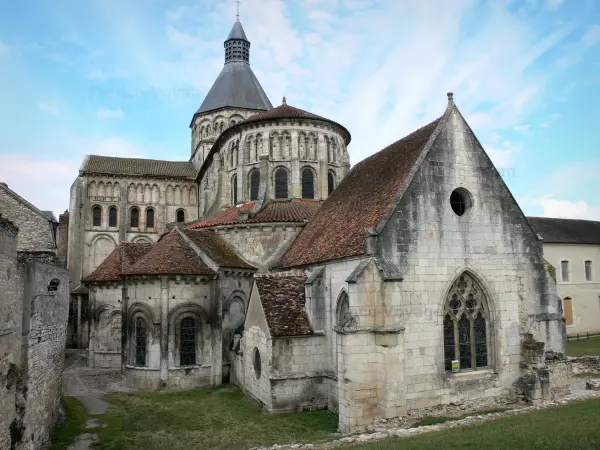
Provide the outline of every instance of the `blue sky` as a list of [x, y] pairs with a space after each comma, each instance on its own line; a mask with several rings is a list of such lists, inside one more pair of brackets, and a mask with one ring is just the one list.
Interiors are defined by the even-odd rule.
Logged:
[[[241, 20], [251, 44], [251, 66], [275, 106], [285, 94], [289, 103], [337, 121], [349, 128], [353, 138], [349, 150], [353, 164], [444, 113], [447, 91], [453, 91], [455, 100], [527, 215], [600, 219], [600, 147], [597, 137], [600, 115], [600, 3], [593, 0], [450, 1], [406, 0], [241, 0]], [[21, 2], [2, 2], [0, 9], [0, 179], [40, 208], [63, 212], [68, 206], [69, 188], [86, 153], [188, 161], [190, 154], [190, 119], [223, 66], [223, 43], [235, 19], [235, 2], [228, 0], [142, 0], [119, 2], [111, 0], [33, 0]]]

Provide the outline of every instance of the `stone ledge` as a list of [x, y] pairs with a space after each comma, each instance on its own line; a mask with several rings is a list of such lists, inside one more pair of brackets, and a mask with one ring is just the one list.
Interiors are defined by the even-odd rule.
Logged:
[[337, 326], [332, 329], [339, 334], [352, 334], [367, 333], [384, 334], [388, 333], [393, 334], [399, 334], [405, 332], [405, 327], [401, 326], [391, 327], [383, 326], [369, 326], [347, 327], [345, 328]]
[[326, 378], [337, 379], [337, 376], [332, 372], [306, 372], [298, 374], [277, 374], [271, 375], [268, 379], [272, 381], [293, 380], [313, 378], [324, 377]]

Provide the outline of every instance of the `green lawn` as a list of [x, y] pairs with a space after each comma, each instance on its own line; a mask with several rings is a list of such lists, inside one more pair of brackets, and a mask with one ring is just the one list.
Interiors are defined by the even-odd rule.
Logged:
[[[191, 392], [116, 394], [105, 397], [112, 405], [105, 415], [95, 417], [105, 426], [89, 430], [98, 434], [100, 443], [94, 448], [108, 450], [243, 449], [258, 446], [289, 443], [305, 443], [336, 439], [341, 436], [337, 433], [337, 416], [325, 411], [300, 413], [266, 414], [245, 398], [242, 393], [210, 388]], [[600, 399], [592, 399], [465, 427], [460, 427], [403, 439], [392, 439], [375, 443], [350, 447], [354, 450], [382, 449], [430, 450], [477, 449], [496, 450], [519, 449], [527, 450], [588, 449], [600, 449]], [[65, 449], [82, 430], [88, 418], [78, 401], [65, 397], [68, 421], [57, 429], [53, 437], [52, 449]]]
[[513, 449], [526, 450], [596, 450], [600, 448], [600, 400], [594, 399], [491, 421], [466, 427], [459, 427], [410, 438], [390, 439], [373, 443], [346, 447], [352, 450], [466, 450], [470, 449], [503, 450]]
[[600, 337], [595, 337], [588, 339], [590, 340], [585, 339], [577, 341], [575, 340], [569, 340], [567, 343], [566, 352], [568, 356], [584, 356], [588, 355], [595, 356], [600, 356]]
[[[97, 417], [105, 427], [93, 429], [99, 438], [99, 449], [155, 450], [229, 449], [240, 449], [277, 443], [312, 442], [335, 439], [341, 435], [337, 431], [338, 420], [335, 414], [325, 411], [294, 413], [268, 414], [250, 402], [239, 392], [219, 391], [219, 387], [186, 392], [118, 394], [109, 395], [104, 398], [113, 405], [106, 414]], [[53, 446], [53, 450], [65, 448], [59, 445]], [[68, 402], [70, 408], [79, 403]]]

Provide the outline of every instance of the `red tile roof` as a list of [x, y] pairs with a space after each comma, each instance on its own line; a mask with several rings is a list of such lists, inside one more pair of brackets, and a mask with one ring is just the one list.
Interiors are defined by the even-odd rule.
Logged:
[[440, 120], [437, 119], [357, 164], [335, 190], [305, 227], [282, 258], [279, 264], [281, 268], [299, 266], [360, 255], [366, 253], [366, 230], [376, 226], [391, 208], [396, 197]]
[[190, 246], [179, 233], [177, 229], [175, 229], [162, 237], [147, 254], [141, 258], [128, 270], [127, 274], [132, 275], [215, 275], [216, 273], [204, 263], [200, 257]]
[[230, 207], [194, 224], [188, 226], [187, 229], [194, 229], [225, 225], [252, 223], [287, 222], [304, 222], [310, 219], [317, 212], [323, 201], [302, 199], [294, 200], [272, 200], [260, 211], [253, 216], [246, 219], [240, 218], [240, 214], [248, 213], [254, 207], [254, 201], [237, 207]]
[[245, 262], [227, 242], [215, 232], [211, 230], [180, 230], [211, 259], [220, 267], [229, 268], [256, 269], [255, 267]]
[[89, 294], [89, 290], [88, 287], [83, 284], [79, 284], [76, 288], [71, 291], [71, 294], [74, 295], [85, 295]]
[[272, 274], [272, 275], [255, 276], [255, 287], [257, 288], [268, 326], [272, 337], [294, 336], [314, 334], [307, 314], [305, 310], [305, 289], [304, 284], [306, 280], [306, 276], [285, 276]]
[[153, 244], [149, 243], [122, 243], [114, 249], [98, 267], [88, 277], [84, 278], [83, 282], [108, 281], [119, 281], [122, 274], [127, 272], [133, 264], [152, 249]]

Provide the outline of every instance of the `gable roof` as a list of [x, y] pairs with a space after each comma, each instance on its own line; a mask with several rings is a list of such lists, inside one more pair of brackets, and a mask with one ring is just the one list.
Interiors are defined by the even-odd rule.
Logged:
[[187, 237], [205, 253], [213, 261], [220, 267], [228, 268], [257, 269], [249, 264], [242, 259], [229, 243], [212, 230], [181, 230]]
[[400, 189], [407, 180], [410, 173], [440, 122], [441, 117], [358, 163], [342, 181], [304, 228], [281, 259], [279, 266], [284, 268], [298, 266], [361, 255], [366, 252], [366, 236], [367, 230], [375, 227], [388, 212], [394, 203]]
[[305, 309], [305, 289], [304, 284], [306, 280], [306, 276], [270, 274], [272, 275], [255, 275], [255, 286], [258, 292], [268, 326], [272, 337], [310, 335], [314, 333]]
[[190, 246], [179, 233], [177, 229], [173, 229], [170, 233], [166, 234], [155, 244], [153, 248], [128, 269], [127, 275], [214, 275], [217, 273], [207, 266], [200, 257]]
[[229, 207], [216, 213], [209, 217], [188, 226], [187, 229], [194, 229], [225, 225], [252, 223], [287, 222], [293, 223], [306, 222], [317, 212], [323, 202], [318, 200], [298, 199], [291, 200], [271, 200], [258, 212], [252, 216], [244, 216], [251, 211], [256, 202], [250, 202], [243, 205]]
[[91, 274], [84, 278], [83, 282], [116, 281], [120, 281], [121, 275], [126, 274], [139, 259], [151, 250], [154, 244], [150, 243], [120, 243]]
[[600, 245], [600, 221], [538, 217], [526, 217], [532, 227], [542, 238], [544, 243], [586, 244], [591, 244]]
[[94, 155], [88, 155], [84, 160], [80, 169], [80, 174], [92, 174], [129, 175], [159, 177], [195, 179], [197, 171], [193, 163], [188, 161], [169, 161], [134, 158], [125, 158]]

